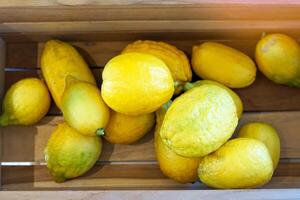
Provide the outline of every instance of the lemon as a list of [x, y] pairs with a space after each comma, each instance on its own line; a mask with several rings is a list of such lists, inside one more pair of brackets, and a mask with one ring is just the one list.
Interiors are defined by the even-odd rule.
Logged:
[[47, 88], [43, 81], [37, 78], [25, 78], [13, 84], [8, 90], [4, 98], [2, 108], [3, 111], [0, 117], [0, 126], [15, 125], [31, 125], [36, 123], [40, 121], [47, 113], [49, 109], [51, 101], [49, 93]]
[[52, 134], [50, 138], [44, 151], [48, 169], [49, 169], [53, 178], [55, 182], [63, 182], [67, 179], [75, 178], [82, 175], [90, 169], [95, 163], [99, 157], [101, 152], [102, 144], [100, 137], [93, 137], [85, 136], [79, 133], [75, 130], [70, 127], [65, 123], [61, 123], [63, 124], [59, 124]]
[[161, 41], [142, 40], [138, 40], [126, 46], [122, 53], [134, 52], [147, 53], [155, 56], [161, 59], [166, 64], [170, 71], [175, 82], [175, 93], [178, 94], [180, 93], [185, 82], [191, 81], [192, 77], [192, 73], [190, 64], [188, 59], [184, 52], [172, 45]]
[[214, 84], [219, 86], [227, 90], [231, 96], [232, 97], [237, 109], [237, 112], [238, 118], [241, 118], [241, 116], [243, 112], [243, 105], [242, 101], [238, 95], [232, 90], [224, 85], [221, 84], [215, 81], [207, 80], [201, 80], [193, 83], [189, 83], [189, 82], [184, 85], [184, 90], [186, 91], [192, 88], [203, 85], [204, 84]]
[[140, 139], [147, 133], [151, 130], [154, 125], [155, 121], [155, 117], [154, 113], [145, 114], [136, 116], [132, 116], [119, 113], [115, 112], [116, 111], [111, 111], [110, 119], [107, 126], [106, 126], [104, 138], [107, 140], [111, 143], [116, 144], [131, 144], [138, 141]]
[[204, 42], [203, 44], [193, 47], [192, 56], [192, 67], [196, 74], [202, 78], [216, 81], [225, 85], [231, 88], [242, 88], [248, 86], [254, 82], [256, 75], [256, 67], [254, 63], [250, 57], [239, 51], [235, 49], [220, 43], [212, 42]]
[[165, 105], [159, 109], [156, 113], [156, 119], [155, 138], [154, 142], [156, 155], [161, 171], [168, 177], [178, 182], [183, 183], [188, 183], [195, 182], [197, 178], [197, 170], [200, 162], [200, 158], [190, 158], [181, 156], [177, 154], [164, 144], [160, 136], [160, 130], [166, 111], [168, 106]]
[[277, 132], [275, 128], [271, 125], [266, 123], [260, 122], [251, 122], [253, 123], [249, 123], [242, 126], [238, 134], [238, 137], [242, 137], [251, 138], [257, 139], [263, 142], [267, 147], [270, 153], [273, 162], [274, 170], [277, 166], [279, 161], [280, 155], [280, 140]]
[[103, 81], [101, 89], [102, 96], [107, 105], [115, 111], [121, 113], [129, 115], [140, 115], [153, 112], [170, 99], [174, 92], [174, 85], [171, 73], [165, 63], [153, 55], [140, 53], [126, 53], [115, 57], [108, 62], [105, 67], [102, 76]]
[[69, 83], [68, 83], [65, 91], [62, 97], [61, 103], [61, 107], [63, 115], [67, 123], [73, 128], [79, 132], [85, 135], [89, 136], [104, 135], [104, 129], [108, 122], [109, 118], [109, 109], [106, 105], [102, 99], [100, 90], [94, 85], [90, 83], [83, 81], [78, 81], [70, 76], [66, 78]]
[[65, 42], [57, 40], [50, 40], [46, 42], [46, 43], [41, 56], [41, 68], [43, 76], [45, 80], [53, 98], [58, 108], [61, 108], [61, 100], [66, 84], [66, 80], [65, 80], [67, 76], [72, 76], [80, 80], [89, 82], [96, 85], [96, 82], [94, 77], [88, 66], [85, 62], [81, 56], [73, 46]]
[[188, 157], [202, 157], [216, 150], [231, 137], [237, 125], [238, 120], [236, 107], [230, 93], [222, 87], [212, 84], [205, 84], [194, 88], [186, 92], [177, 98], [175, 100], [167, 112], [161, 128], [160, 134], [163, 142], [177, 154]]
[[273, 166], [271, 157], [266, 146], [259, 140], [248, 138], [238, 138], [229, 141], [215, 152], [203, 158], [199, 166], [198, 172], [200, 180], [207, 185], [216, 188], [232, 189], [239, 188], [252, 188], [264, 185], [271, 179], [273, 172]]
[[259, 69], [264, 75], [274, 82], [279, 84], [283, 84], [291, 86], [300, 87], [300, 48], [296, 40], [286, 35], [282, 34], [271, 34], [262, 38], [258, 43], [256, 47], [255, 56]]

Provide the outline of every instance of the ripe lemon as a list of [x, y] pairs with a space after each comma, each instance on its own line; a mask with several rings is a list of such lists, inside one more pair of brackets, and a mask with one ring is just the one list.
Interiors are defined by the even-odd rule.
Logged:
[[129, 115], [139, 115], [153, 112], [170, 99], [174, 92], [174, 85], [171, 73], [165, 63], [153, 55], [140, 53], [126, 53], [115, 57], [107, 63], [102, 74], [103, 82], [101, 90], [102, 96], [107, 105], [115, 111], [121, 113]]
[[110, 118], [110, 119], [105, 129], [105, 136], [104, 134], [105, 139], [114, 144], [131, 144], [138, 141], [140, 139], [147, 133], [151, 130], [154, 125], [155, 121], [155, 117], [154, 113], [145, 114], [141, 115], [133, 116], [123, 114], [115, 112], [116, 111], [111, 111]]
[[50, 101], [50, 96], [47, 88], [43, 81], [37, 78], [26, 78], [17, 82], [11, 86], [5, 95], [2, 108], [3, 111], [0, 117], [0, 126], [15, 125], [31, 125], [36, 123], [40, 121], [47, 113], [49, 109], [51, 100]]
[[67, 179], [74, 178], [80, 176], [89, 170], [95, 163], [99, 157], [101, 152], [102, 144], [100, 137], [95, 137], [85, 136], [73, 129], [65, 123], [61, 123], [63, 124], [59, 124], [52, 134], [50, 138], [44, 151], [47, 166], [50, 171], [53, 178], [55, 182], [63, 182]]
[[199, 166], [198, 172], [200, 180], [207, 185], [216, 188], [230, 189], [241, 188], [251, 188], [261, 186], [267, 183], [271, 179], [273, 172], [273, 166], [271, 158], [267, 148], [264, 143], [258, 140], [249, 138], [239, 138], [230, 140], [215, 152], [203, 158]]
[[212, 84], [205, 84], [194, 88], [177, 97], [168, 110], [162, 125], [160, 133], [162, 139], [165, 144], [175, 152], [180, 155], [188, 157], [202, 157], [216, 150], [231, 137], [237, 125], [238, 119], [236, 106], [229, 92], [222, 87]]
[[90, 83], [83, 81], [79, 81], [71, 77], [68, 77], [67, 80], [69, 80], [65, 91], [62, 97], [61, 104], [61, 108], [65, 119], [68, 124], [73, 128], [79, 132], [85, 135], [90, 136], [103, 135], [104, 129], [108, 122], [109, 118], [109, 109], [106, 105], [102, 99], [100, 90], [94, 85]]
[[267, 147], [269, 151], [273, 161], [274, 170], [277, 166], [279, 161], [280, 155], [280, 140], [277, 132], [275, 128], [271, 125], [266, 123], [260, 122], [252, 122], [254, 123], [249, 123], [242, 126], [238, 134], [238, 137], [242, 137], [251, 138], [257, 139], [263, 142]]

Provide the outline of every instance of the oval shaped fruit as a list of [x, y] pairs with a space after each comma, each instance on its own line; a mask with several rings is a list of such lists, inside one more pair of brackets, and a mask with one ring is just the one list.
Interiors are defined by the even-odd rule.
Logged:
[[51, 99], [47, 88], [43, 81], [37, 78], [25, 78], [15, 83], [10, 87], [5, 95], [3, 102], [2, 109], [3, 111], [0, 117], [0, 126], [15, 125], [32, 125], [40, 121], [47, 113], [50, 107]]
[[67, 123], [73, 128], [79, 132], [85, 135], [90, 136], [99, 136], [104, 134], [104, 129], [108, 122], [110, 113], [109, 109], [102, 99], [100, 90], [94, 85], [90, 83], [83, 81], [79, 81], [71, 77], [67, 77], [68, 83], [65, 91], [62, 97], [62, 101], [61, 107], [63, 115]]
[[273, 172], [273, 166], [271, 157], [266, 146], [259, 140], [248, 138], [237, 138], [229, 141], [215, 152], [203, 158], [199, 166], [198, 172], [200, 180], [207, 185], [214, 188], [232, 189], [241, 188], [252, 188], [264, 185], [271, 179]]
[[164, 42], [159, 41], [143, 40], [138, 40], [126, 46], [126, 48], [121, 52], [124, 53], [134, 52], [147, 53], [153, 55], [159, 58], [165, 62], [171, 73], [176, 85], [175, 93], [178, 94], [180, 93], [185, 82], [191, 81], [192, 77], [192, 73], [189, 61], [185, 53], [174, 46]]
[[292, 38], [286, 35], [282, 34], [271, 34], [262, 38], [258, 43], [256, 47], [255, 55], [256, 61], [258, 65], [259, 70], [268, 78], [278, 84], [283, 84], [291, 86], [300, 87], [300, 48], [297, 42]]
[[201, 158], [190, 158], [181, 156], [172, 151], [169, 147], [164, 144], [160, 136], [160, 130], [167, 108], [164, 106], [157, 111], [156, 112], [156, 121], [155, 136], [154, 140], [156, 156], [157, 160], [158, 160], [159, 166], [164, 175], [178, 182], [183, 183], [188, 183], [195, 182], [197, 178], [197, 171]]
[[275, 128], [271, 125], [266, 123], [260, 122], [251, 122], [253, 123], [248, 123], [242, 126], [238, 134], [238, 137], [254, 138], [255, 139], [262, 141], [267, 147], [271, 156], [273, 162], [274, 170], [277, 166], [279, 161], [280, 155], [280, 140], [277, 132]]
[[186, 83], [184, 86], [184, 91], [186, 91], [195, 87], [200, 86], [204, 84], [214, 84], [219, 86], [225, 89], [226, 89], [233, 99], [234, 102], [236, 106], [238, 118], [241, 118], [241, 116], [243, 112], [243, 104], [239, 96], [232, 90], [224, 85], [221, 84], [215, 81], [207, 80], [201, 80], [191, 83]]
[[53, 178], [55, 182], [63, 182], [67, 179], [75, 178], [82, 175], [90, 169], [95, 163], [99, 157], [101, 152], [102, 144], [100, 137], [93, 137], [85, 136], [73, 129], [65, 123], [60, 123], [57, 127], [52, 134], [50, 138], [44, 151], [47, 166], [50, 171]]
[[101, 92], [104, 100], [108, 106], [117, 112], [129, 115], [139, 115], [153, 112], [170, 99], [174, 92], [174, 85], [171, 73], [165, 63], [153, 55], [138, 53], [126, 53], [115, 57], [108, 62], [105, 67], [102, 76], [103, 82]]
[[213, 42], [205, 42], [198, 46], [193, 46], [192, 59], [192, 65], [193, 69], [197, 75], [204, 79], [214, 80], [227, 86], [231, 88], [242, 88], [248, 86], [254, 82], [256, 75], [256, 67], [253, 61], [248, 56], [241, 52], [237, 50], [222, 44]]
[[41, 56], [41, 68], [43, 76], [45, 80], [55, 102], [58, 108], [61, 108], [61, 100], [63, 93], [65, 89], [65, 80], [68, 75], [72, 76], [79, 80], [86, 81], [96, 85], [96, 82], [91, 71], [88, 66], [80, 55], [73, 46], [67, 43], [57, 40], [51, 40], [46, 43]]
[[145, 115], [132, 116], [119, 113], [115, 112], [116, 111], [111, 111], [110, 118], [105, 130], [105, 136], [104, 134], [105, 139], [114, 144], [131, 144], [136, 142], [141, 139], [144, 135], [150, 131], [154, 125], [155, 121], [155, 117], [154, 113], [144, 114]]
[[177, 98], [175, 100], [167, 112], [161, 128], [160, 134], [163, 142], [177, 154], [188, 157], [202, 157], [216, 150], [231, 137], [237, 125], [238, 120], [236, 107], [232, 98], [227, 90], [219, 86], [211, 84], [204, 84], [204, 85], [196, 87], [186, 92]]

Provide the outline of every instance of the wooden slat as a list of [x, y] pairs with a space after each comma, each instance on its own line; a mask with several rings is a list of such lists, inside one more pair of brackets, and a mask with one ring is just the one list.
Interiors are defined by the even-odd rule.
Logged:
[[[42, 120], [42, 122], [35, 126], [11, 126], [3, 128], [3, 161], [9, 162], [22, 161], [39, 161], [43, 162], [43, 150], [51, 133], [56, 126], [56, 124], [63, 121], [62, 117], [47, 117]], [[299, 123], [300, 115], [300, 111], [296, 112], [281, 112], [259, 113], [245, 113], [242, 118], [240, 124], [252, 121], [260, 121], [272, 123], [278, 130], [281, 141], [281, 158], [300, 158], [300, 135], [298, 134], [300, 131]], [[104, 143], [103, 151], [100, 160], [103, 161], [151, 161], [155, 160], [155, 156], [153, 148], [153, 143], [152, 134], [149, 133], [143, 140], [134, 145], [114, 145], [114, 146]]]
[[[161, 31], [176, 32], [180, 31], [185, 32], [194, 31], [199, 32], [212, 31], [230, 31], [253, 30], [265, 31], [272, 30], [299, 30], [299, 26], [300, 22], [297, 20], [243, 20], [240, 21], [236, 20], [143, 20], [117, 20], [113, 21], [79, 21], [75, 23], [73, 22], [30, 22], [6, 23], [0, 24], [0, 33], [51, 33], [55, 32], [58, 34], [63, 33], [82, 32], [96, 32], [119, 31], [131, 32], [142, 31]], [[238, 33], [242, 35], [242, 32]]]
[[38, 192], [34, 191], [21, 192], [15, 191], [12, 192], [8, 191], [4, 191], [0, 193], [0, 198], [8, 200], [16, 200], [22, 197], [23, 199], [40, 200], [41, 197], [45, 200], [61, 199], [84, 200], [92, 200], [96, 199], [101, 200], [130, 200], [134, 199], [147, 200], [154, 199], [158, 200], [173, 199], [200, 199], [213, 200], [222, 198], [223, 199], [228, 199], [251, 200], [255, 197], [255, 199], [260, 200], [272, 199], [275, 200], [281, 200], [284, 196], [284, 199], [289, 200], [294, 200], [300, 198], [300, 189], [253, 189], [251, 190], [195, 190], [191, 191], [177, 190], [149, 191], [142, 190], [138, 191], [126, 191], [122, 190], [110, 191], [101, 191], [97, 190], [93, 191], [41, 191]]
[[[293, 6], [285, 4], [277, 5], [276, 4], [265, 6], [255, 4], [237, 5], [229, 5], [224, 3], [224, 2], [213, 5], [197, 1], [191, 2], [194, 4], [178, 4], [170, 5], [170, 1], [168, 1], [168, 5], [151, 5], [143, 6], [139, 5], [95, 6], [88, 5], [80, 6], [46, 5], [42, 4], [38, 5], [24, 5], [24, 0], [23, 2], [16, 5], [9, 4], [11, 5], [6, 5], [0, 4], [0, 22], [28, 22], [51, 21], [79, 21], [114, 20], [133, 20], [138, 18], [140, 20], [163, 20], [177, 20], [182, 19], [186, 20], [203, 19], [207, 20], [230, 19], [238, 20], [247, 19], [254, 19], [258, 20], [267, 19], [299, 19], [298, 11], [300, 6], [295, 4]], [[157, 1], [157, 4], [161, 4], [165, 1]], [[141, 4], [143, 1], [139, 1]]]
[[[161, 172], [157, 164], [121, 164], [117, 165], [95, 165], [89, 172], [82, 176], [82, 177], [59, 184], [53, 182], [48, 170], [47, 170], [46, 166], [25, 166], [21, 167], [19, 166], [15, 167], [3, 166], [3, 185], [4, 189], [23, 189], [37, 189], [42, 188], [46, 189], [57, 188], [63, 189], [64, 188], [76, 188], [89, 189], [93, 188], [110, 189], [114, 189], [119, 188], [128, 189], [132, 188], [137, 189], [196, 189], [207, 188], [206, 186], [197, 182], [193, 184], [178, 184], [164, 176]], [[264, 187], [270, 188], [274, 187], [277, 188], [282, 184], [282, 188], [295, 187], [299, 187], [300, 181], [299, 173], [296, 171], [300, 164], [287, 164], [281, 163], [278, 168], [271, 182]], [[286, 170], [294, 170], [295, 174], [287, 174]]]

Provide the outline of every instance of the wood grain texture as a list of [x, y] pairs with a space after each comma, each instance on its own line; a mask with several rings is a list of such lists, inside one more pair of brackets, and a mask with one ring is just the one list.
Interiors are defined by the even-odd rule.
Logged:
[[259, 1], [243, 0], [170, 0], [166, 1], [154, 0], [143, 0], [145, 1], [137, 0], [110, 0], [112, 1], [106, 0], [52, 0], [54, 1], [48, 0], [28, 0], [24, 1], [20, 0], [13, 0], [9, 1], [1, 0], [1, 7], [20, 7], [24, 6], [25, 7], [46, 6], [67, 5], [89, 4], [110, 5], [147, 5], [152, 4], [161, 5], [165, 4], [169, 6], [172, 5], [184, 4], [201, 5], [208, 5], [212, 4], [223, 5], [233, 5], [237, 4], [239, 5], [243, 4], [248, 5], [254, 4], [255, 5], [266, 5], [270, 6], [275, 5], [296, 5], [300, 4], [298, 0], [263, 0]]
[[6, 191], [0, 193], [0, 197], [7, 200], [15, 200], [20, 199], [20, 195], [25, 200], [38, 200], [42, 199], [47, 200], [57, 199], [74, 200], [131, 200], [135, 199], [144, 200], [150, 200], [157, 199], [155, 200], [176, 199], [204, 199], [208, 200], [223, 199], [221, 200], [229, 199], [252, 200], [254, 196], [256, 200], [266, 200], [270, 199], [277, 200], [281, 200], [283, 196], [285, 200], [294, 200], [300, 198], [300, 189], [253, 189], [251, 190], [202, 190], [198, 191], [170, 190], [159, 191], [155, 190], [139, 191], [126, 191], [122, 190], [112, 191], [100, 191], [96, 190], [92, 191], [49, 191], [37, 192], [33, 191], [21, 192], [16, 191], [12, 192]]
[[[217, 20], [221, 19], [236, 20], [261, 20], [272, 19], [283, 20], [281, 19], [292, 20], [299, 19], [298, 12], [300, 5], [293, 4], [293, 6], [285, 4], [274, 4], [266, 6], [255, 4], [231, 4], [231, 5], [224, 3], [206, 4], [203, 2], [195, 1], [191, 4], [170, 4], [170, 0], [168, 5], [162, 5], [163, 1], [157, 1], [158, 5], [151, 4], [140, 6], [145, 1], [138, 1], [140, 4], [122, 5], [97, 5], [99, 6], [91, 5], [64, 6], [60, 4], [47, 5], [43, 4], [38, 5], [40, 2], [35, 5], [29, 5], [23, 2], [13, 5], [5, 5], [7, 1], [3, 4], [1, 1], [0, 8], [0, 22], [30, 22], [53, 21], [84, 21], [117, 20], [133, 20], [138, 18], [140, 20], [194, 20], [198, 19], [207, 20]], [[114, 3], [113, 1], [109, 1], [110, 3]], [[124, 3], [128, 3], [128, 1], [124, 1]]]
[[[157, 164], [123, 164], [113, 165], [107, 164], [109, 165], [96, 165], [87, 173], [81, 177], [61, 183], [57, 183], [53, 182], [48, 170], [47, 170], [46, 166], [22, 166], [24, 167], [17, 166], [13, 167], [5, 166], [3, 168], [3, 188], [9, 190], [14, 189], [19, 190], [26, 189], [24, 190], [41, 189], [64, 189], [68, 188], [79, 189], [91, 189], [95, 188], [104, 189], [116, 189], [120, 188], [125, 189], [207, 189], [208, 187], [197, 181], [195, 184], [179, 184], [165, 177], [160, 170]], [[281, 163], [271, 182], [263, 187], [268, 188], [297, 188], [300, 184], [300, 177], [295, 174], [286, 175], [286, 170], [298, 169], [299, 164], [287, 164]]]
[[[44, 161], [43, 150], [51, 133], [55, 129], [56, 124], [63, 121], [63, 117], [46, 117], [37, 126], [11, 126], [3, 128], [3, 137], [2, 158], [5, 162], [28, 161], [37, 161], [42, 162]], [[278, 130], [281, 141], [281, 158], [300, 158], [300, 135], [298, 134], [300, 131], [299, 123], [300, 115], [300, 111], [296, 112], [280, 112], [258, 113], [245, 113], [242, 117], [240, 125], [247, 122], [260, 121], [267, 122], [273, 124], [276, 128]], [[104, 142], [102, 154], [100, 158], [101, 161], [153, 161], [156, 159], [153, 147], [153, 136], [151, 132], [142, 140], [134, 145], [111, 145]]]

